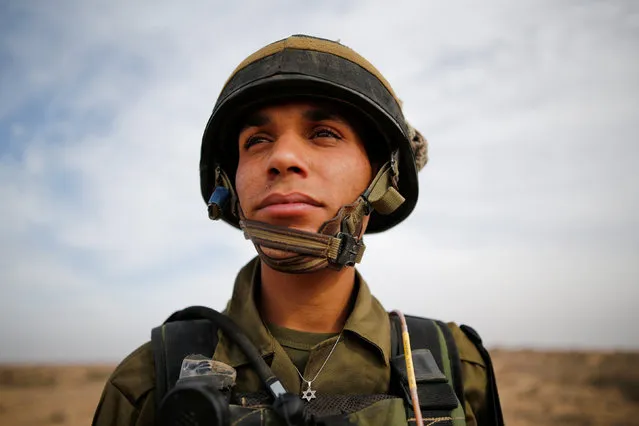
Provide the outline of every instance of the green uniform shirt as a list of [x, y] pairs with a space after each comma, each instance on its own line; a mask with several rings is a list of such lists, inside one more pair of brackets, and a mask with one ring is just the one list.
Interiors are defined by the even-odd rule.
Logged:
[[[356, 294], [353, 308], [346, 322], [343, 334], [331, 357], [313, 383], [313, 388], [319, 394], [379, 394], [388, 392], [390, 373], [390, 324], [387, 311], [372, 294], [360, 274], [356, 273]], [[254, 297], [256, 287], [259, 283], [260, 258], [254, 258], [239, 273], [236, 279], [233, 295], [227, 306], [225, 313], [234, 320], [252, 342], [288, 391], [300, 394], [303, 384], [287, 352], [304, 368], [303, 376], [312, 379], [324, 362], [338, 336], [324, 336], [308, 348], [308, 352], [289, 341], [278, 342], [261, 319]], [[93, 426], [151, 426], [154, 422], [155, 401], [154, 396], [155, 375], [151, 344], [147, 342], [132, 353], [119, 364], [107, 381], [94, 417]], [[461, 360], [466, 402], [466, 420], [469, 425], [481, 425], [484, 413], [487, 381], [485, 364], [476, 348], [454, 323], [448, 323], [457, 344]], [[236, 388], [238, 392], [253, 392], [262, 388], [262, 384], [239, 348], [220, 332], [214, 359], [233, 366], [237, 372]], [[351, 417], [360, 424], [371, 425], [407, 424], [401, 399], [391, 399], [379, 402]], [[280, 337], [285, 330], [278, 329], [272, 332]]]
[[[338, 335], [340, 333], [312, 333], [299, 331], [278, 326], [273, 324], [269, 324], [268, 329], [277, 342], [281, 345], [289, 358], [300, 372], [304, 372], [311, 352], [313, 348], [326, 340]], [[315, 376], [310, 376], [306, 378], [311, 380]]]

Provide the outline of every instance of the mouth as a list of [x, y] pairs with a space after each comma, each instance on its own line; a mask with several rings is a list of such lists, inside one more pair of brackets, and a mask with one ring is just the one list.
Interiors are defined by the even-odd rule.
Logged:
[[295, 192], [297, 193], [283, 194], [277, 193], [269, 195], [260, 202], [256, 208], [256, 210], [260, 210], [267, 209], [272, 210], [277, 208], [284, 209], [310, 207], [322, 207], [323, 204], [306, 194]]

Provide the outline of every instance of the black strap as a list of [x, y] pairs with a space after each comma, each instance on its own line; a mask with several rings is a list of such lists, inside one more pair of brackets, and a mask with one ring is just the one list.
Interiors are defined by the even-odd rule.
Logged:
[[[465, 411], [465, 398], [464, 393], [463, 378], [461, 374], [461, 362], [457, 345], [449, 328], [444, 322], [427, 318], [405, 315], [410, 337], [411, 345], [412, 349], [428, 348], [434, 356], [440, 370], [444, 372], [441, 345], [437, 328], [442, 331], [447, 347], [448, 356], [450, 361], [454, 390], [456, 395]], [[398, 329], [401, 336], [401, 324]]]
[[196, 354], [212, 357], [218, 342], [217, 329], [210, 321], [201, 319], [185, 320], [179, 320], [174, 314], [161, 326], [152, 329], [151, 336], [156, 378], [155, 399], [157, 408], [168, 391], [172, 389], [179, 378], [180, 370], [183, 360], [186, 356]]
[[391, 358], [398, 355], [403, 353], [401, 338], [401, 324], [399, 318], [393, 315], [390, 316], [391, 340]]
[[488, 418], [485, 424], [500, 426], [504, 426], [504, 420], [493, 367], [489, 353], [483, 345], [482, 340], [478, 333], [471, 327], [465, 325], [461, 325], [460, 328], [473, 343], [476, 346], [486, 365], [488, 383], [487, 394], [487, 413]]
[[[456, 407], [458, 400], [464, 410], [463, 382], [457, 378], [462, 368], [458, 365], [452, 367], [453, 381], [453, 387], [447, 383], [436, 383], [432, 380], [418, 384], [418, 393], [420, 397], [420, 403], [423, 415], [431, 417], [442, 417], [450, 415], [450, 410]], [[407, 324], [414, 361], [416, 356], [428, 355], [432, 357], [440, 371], [445, 371], [443, 361], [442, 350], [439, 333], [440, 326], [438, 322], [427, 318], [405, 315]], [[393, 367], [391, 389], [396, 392], [404, 398], [408, 417], [414, 417], [412, 402], [405, 386], [397, 383], [402, 380], [402, 374], [396, 374], [402, 372], [403, 362], [402, 356], [404, 352], [401, 340], [401, 322], [397, 316], [391, 315], [391, 358]], [[457, 349], [454, 340], [450, 341], [446, 339], [451, 364], [460, 363]], [[427, 349], [428, 354], [420, 353]]]
[[436, 323], [432, 320], [427, 318], [405, 315], [406, 322], [408, 327], [411, 346], [412, 349], [429, 349], [434, 357], [440, 370], [444, 372], [444, 366], [442, 356], [442, 350]]
[[155, 395], [155, 405], [157, 411], [159, 409], [161, 401], [168, 391], [168, 377], [166, 357], [163, 335], [163, 326], [152, 328], [151, 337], [151, 342], [154, 360], [155, 378], [155, 387], [154, 391]]

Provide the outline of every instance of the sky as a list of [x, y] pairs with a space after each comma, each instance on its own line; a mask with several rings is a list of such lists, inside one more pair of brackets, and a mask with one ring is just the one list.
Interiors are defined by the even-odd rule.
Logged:
[[150, 330], [176, 311], [194, 303], [222, 310], [230, 297], [236, 272], [256, 254], [252, 244], [228, 224], [209, 221], [199, 191], [198, 160], [202, 133], [224, 81], [246, 56], [270, 42], [301, 33], [337, 40], [361, 53], [383, 73], [401, 99], [407, 119], [429, 139], [429, 163], [420, 173], [420, 199], [411, 217], [390, 231], [365, 237], [367, 251], [358, 269], [385, 308], [474, 326], [489, 347], [555, 349], [639, 349], [639, 176], [639, 3], [632, 0], [602, 1], [335, 1], [313, 2], [285, 1], [102, 1], [58, 0], [0, 1], [0, 362], [116, 362], [150, 338]]

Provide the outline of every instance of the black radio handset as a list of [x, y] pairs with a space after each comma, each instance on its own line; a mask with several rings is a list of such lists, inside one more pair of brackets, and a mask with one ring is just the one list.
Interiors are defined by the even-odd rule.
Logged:
[[[254, 345], [230, 318], [210, 308], [202, 306], [191, 306], [174, 314], [169, 320], [176, 321], [202, 319], [210, 320], [214, 324], [241, 349], [253, 367], [258, 376], [274, 399], [272, 408], [285, 421], [288, 426], [303, 426], [305, 422], [303, 411], [304, 407], [301, 398], [297, 395], [287, 392], [282, 384], [262, 358]], [[229, 406], [223, 394], [210, 383], [193, 381], [183, 386], [176, 386], [167, 393], [161, 403], [159, 413], [159, 423], [163, 426], [185, 425], [194, 426], [211, 426], [216, 425], [225, 426], [230, 424]]]

